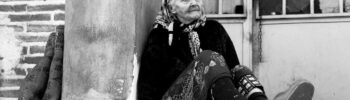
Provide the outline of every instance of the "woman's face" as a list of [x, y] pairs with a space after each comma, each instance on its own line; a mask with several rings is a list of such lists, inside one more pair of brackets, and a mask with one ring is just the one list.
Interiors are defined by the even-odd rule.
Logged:
[[172, 7], [172, 12], [174, 12], [178, 19], [182, 22], [186, 24], [190, 23], [195, 20], [201, 17], [203, 8], [203, 4], [202, 0], [172, 0], [170, 3], [170, 4]]

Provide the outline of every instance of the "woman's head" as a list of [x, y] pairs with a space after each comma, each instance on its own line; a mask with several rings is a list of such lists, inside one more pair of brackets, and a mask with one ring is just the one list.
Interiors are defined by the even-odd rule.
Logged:
[[180, 21], [183, 23], [188, 24], [194, 21], [195, 20], [200, 18], [203, 14], [203, 4], [202, 0], [169, 0], [167, 1], [169, 12], [171, 13]]

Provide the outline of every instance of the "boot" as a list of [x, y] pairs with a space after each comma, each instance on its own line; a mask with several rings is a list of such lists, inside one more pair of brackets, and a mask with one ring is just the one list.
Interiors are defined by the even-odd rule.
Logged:
[[305, 80], [297, 80], [290, 88], [285, 91], [284, 91], [280, 93], [275, 96], [274, 100], [312, 100], [312, 99], [314, 92], [314, 86], [309, 82]]
[[261, 97], [268, 99], [264, 92], [263, 86], [262, 85], [255, 76], [249, 68], [245, 66], [241, 65], [238, 65], [230, 71], [232, 71], [232, 76], [234, 77], [233, 82], [238, 89], [239, 92], [249, 100], [256, 100], [256, 98]]

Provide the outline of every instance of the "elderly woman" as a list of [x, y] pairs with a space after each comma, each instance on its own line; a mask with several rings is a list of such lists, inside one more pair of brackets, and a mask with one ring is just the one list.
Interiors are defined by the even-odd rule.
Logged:
[[203, 14], [203, 4], [202, 0], [163, 0], [162, 3], [161, 14], [159, 15], [149, 36], [143, 53], [141, 58], [141, 62], [138, 85], [138, 99], [141, 100], [198, 100], [210, 99], [221, 100], [243, 100], [247, 99], [252, 100], [262, 100], [266, 99], [262, 86], [256, 79], [250, 70], [243, 66], [239, 66], [239, 61], [234, 46], [227, 33], [221, 24], [216, 21], [211, 20], [207, 20]]

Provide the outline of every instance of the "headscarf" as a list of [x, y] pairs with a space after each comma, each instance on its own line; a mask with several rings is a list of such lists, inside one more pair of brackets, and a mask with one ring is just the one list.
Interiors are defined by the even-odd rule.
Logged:
[[[159, 14], [157, 15], [154, 27], [155, 28], [159, 27], [160, 24], [161, 26], [169, 31], [169, 45], [171, 45], [172, 37], [172, 33], [173, 29], [174, 21], [178, 21], [178, 20], [175, 14], [171, 12], [171, 6], [170, 4], [171, 0], [162, 0], [161, 10]], [[200, 16], [200, 18], [196, 20], [184, 28], [183, 32], [188, 33], [189, 39], [189, 43], [193, 57], [197, 57], [200, 52], [202, 51], [200, 47], [200, 41], [198, 35], [199, 34], [195, 31], [193, 30], [201, 26], [204, 26], [206, 21], [206, 17], [205, 17], [202, 12], [202, 16]]]

